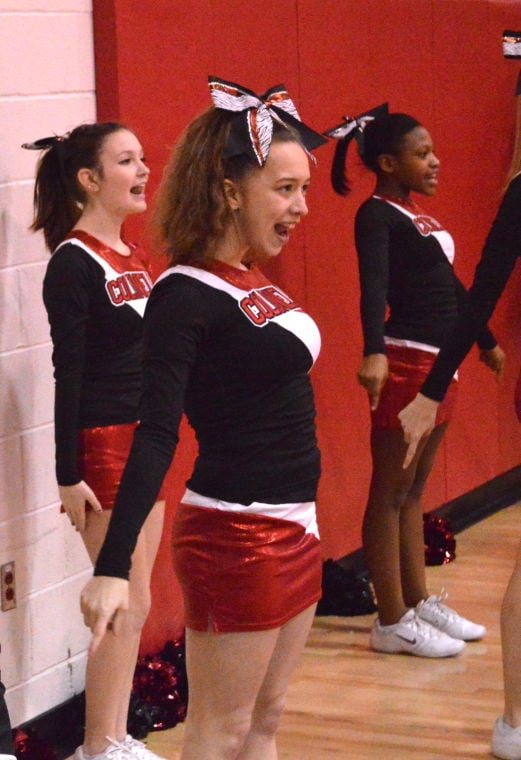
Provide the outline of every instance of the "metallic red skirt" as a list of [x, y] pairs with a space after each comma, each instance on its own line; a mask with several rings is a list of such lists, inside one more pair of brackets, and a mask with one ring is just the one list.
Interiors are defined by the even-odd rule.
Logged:
[[92, 489], [100, 502], [104, 510], [112, 510], [124, 468], [129, 455], [137, 422], [134, 423], [106, 426], [80, 430], [78, 434], [78, 466], [81, 477]]
[[[401, 346], [387, 345], [387, 353], [389, 364], [389, 375], [381, 396], [377, 409], [371, 413], [372, 429], [401, 429], [401, 424], [397, 414], [412, 401], [420, 390], [436, 358], [436, 354], [419, 349]], [[457, 381], [453, 379], [450, 384], [444, 399], [439, 405], [436, 420], [437, 426], [451, 419], [457, 394]]]
[[230, 512], [219, 509], [181, 504], [176, 515], [173, 528], [173, 562], [184, 596], [186, 626], [194, 630], [220, 632], [240, 632], [272, 629], [283, 625], [295, 616], [317, 602], [321, 595], [321, 570], [322, 566], [319, 542], [315, 535], [306, 532], [302, 525], [286, 520], [272, 518], [261, 515]]

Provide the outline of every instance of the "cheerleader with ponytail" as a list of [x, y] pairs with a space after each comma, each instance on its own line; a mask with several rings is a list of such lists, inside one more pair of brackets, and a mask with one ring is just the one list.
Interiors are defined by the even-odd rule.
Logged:
[[[426, 586], [423, 534], [422, 494], [451, 414], [456, 388], [455, 381], [435, 423], [406, 470], [402, 466], [406, 448], [397, 413], [414, 398], [434, 361], [439, 347], [450, 329], [467, 294], [453, 272], [454, 245], [450, 235], [439, 222], [417, 204], [412, 192], [428, 197], [436, 193], [440, 162], [435, 154], [430, 134], [414, 117], [401, 113], [389, 113], [385, 104], [346, 122], [325, 134], [340, 140], [333, 162], [332, 181], [335, 192], [345, 196], [350, 190], [344, 167], [349, 143], [355, 138], [363, 164], [376, 175], [375, 193], [361, 205], [356, 215], [355, 234], [361, 285], [361, 315], [364, 338], [364, 355], [357, 378], [368, 394], [371, 414], [371, 448], [373, 469], [368, 501], [363, 521], [363, 547], [378, 602], [378, 616], [371, 633], [371, 647], [377, 651], [437, 658], [459, 654], [467, 640], [482, 638], [485, 628], [469, 621], [443, 604], [443, 596], [429, 595]], [[502, 353], [491, 334], [484, 328], [479, 339], [489, 365], [500, 364]]]
[[[146, 210], [145, 189], [150, 171], [144, 162], [143, 150], [135, 134], [118, 123], [82, 124], [69, 133], [44, 138], [22, 145], [27, 149], [42, 151], [36, 174], [32, 231], [42, 230], [51, 256], [44, 279], [43, 295], [51, 330], [55, 384], [55, 418], [56, 474], [62, 509], [79, 533], [94, 564], [108, 527], [115, 496], [137, 424], [142, 368], [143, 313], [152, 284], [147, 263], [139, 251], [122, 238], [121, 227], [127, 216]], [[141, 632], [150, 604], [150, 577], [162, 530], [164, 502], [158, 500], [144, 526], [133, 556], [130, 583], [130, 604], [112, 620], [112, 631], [98, 651], [89, 657], [86, 673], [86, 711], [84, 744], [76, 749], [73, 760], [162, 760], [127, 733], [126, 726], [132, 682]]]

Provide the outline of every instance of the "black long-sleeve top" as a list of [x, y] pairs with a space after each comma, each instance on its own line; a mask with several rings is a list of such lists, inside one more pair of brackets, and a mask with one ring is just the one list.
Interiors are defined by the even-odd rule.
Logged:
[[51, 328], [55, 385], [55, 416], [56, 475], [59, 485], [72, 485], [81, 481], [77, 461], [77, 435], [79, 429], [136, 422], [141, 390], [143, 317], [144, 305], [152, 286], [147, 264], [134, 247], [129, 257], [120, 254], [83, 231], [75, 230], [68, 239], [53, 253], [47, 267], [43, 285], [43, 297]]
[[443, 344], [429, 375], [421, 390], [422, 394], [434, 400], [442, 401], [453, 374], [468, 353], [479, 331], [491, 316], [521, 253], [521, 174], [518, 174], [510, 183], [488, 235], [475, 274], [474, 280], [469, 292], [468, 302]]
[[[361, 314], [364, 337], [364, 354], [385, 353], [385, 337], [405, 340], [428, 346], [439, 347], [452, 326], [467, 297], [464, 287], [455, 275], [452, 263], [454, 249], [451, 236], [434, 218], [424, 213], [403, 208], [374, 195], [359, 208], [355, 221], [355, 237], [359, 263], [361, 291]], [[478, 337], [481, 348], [490, 349], [496, 345], [496, 340], [485, 326]]]
[[315, 410], [309, 372], [319, 349], [319, 335], [315, 323], [287, 295], [268, 282], [255, 267], [246, 272], [214, 261], [211, 271], [187, 266], [175, 266], [154, 287], [145, 312], [143, 392], [139, 424], [116, 501], [106, 539], [96, 564], [95, 574], [126, 578], [138, 533], [155, 500], [177, 444], [179, 420], [184, 410], [196, 433], [199, 452], [187, 487], [199, 494], [241, 504], [257, 501], [271, 504], [315, 501], [321, 462], [315, 434]]

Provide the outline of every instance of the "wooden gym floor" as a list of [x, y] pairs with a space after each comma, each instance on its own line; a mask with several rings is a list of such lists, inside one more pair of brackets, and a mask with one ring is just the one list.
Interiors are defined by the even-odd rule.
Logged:
[[[502, 711], [502, 690], [499, 613], [502, 596], [512, 569], [521, 533], [521, 503], [505, 509], [457, 535], [457, 560], [447, 566], [427, 568], [430, 592], [435, 594], [443, 587], [450, 593], [448, 604], [470, 618], [487, 626], [489, 632], [483, 641], [469, 644], [460, 657], [432, 660], [403, 655], [384, 655], [372, 652], [367, 645], [373, 616], [347, 618], [335, 617], [317, 617], [288, 695], [287, 706], [278, 735], [279, 759], [287, 760], [449, 760], [491, 758], [489, 750], [491, 728], [495, 719]], [[150, 733], [148, 747], [169, 760], [179, 760], [184, 726], [180, 725], [167, 731]]]

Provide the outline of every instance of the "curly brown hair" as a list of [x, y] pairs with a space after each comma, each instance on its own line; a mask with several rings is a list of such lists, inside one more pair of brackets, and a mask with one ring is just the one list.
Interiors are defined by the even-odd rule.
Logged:
[[[224, 236], [232, 220], [232, 212], [225, 198], [224, 187], [225, 178], [239, 183], [250, 171], [260, 167], [248, 155], [243, 154], [229, 158], [224, 157], [231, 124], [236, 114], [212, 106], [190, 123], [178, 142], [164, 171], [162, 181], [155, 199], [151, 219], [151, 224], [157, 249], [166, 255], [169, 265], [184, 264], [203, 264], [213, 258], [217, 244]], [[272, 142], [301, 142], [297, 133], [289, 127], [274, 122]]]

